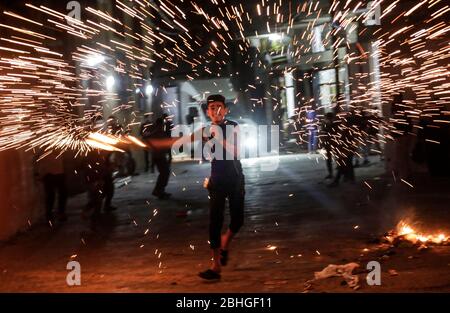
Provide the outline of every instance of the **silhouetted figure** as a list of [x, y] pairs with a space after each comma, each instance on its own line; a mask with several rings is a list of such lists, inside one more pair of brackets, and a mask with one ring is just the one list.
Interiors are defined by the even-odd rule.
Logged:
[[368, 117], [367, 132], [369, 137], [368, 140], [368, 152], [370, 155], [370, 151], [371, 153], [373, 146], [379, 154], [380, 156], [380, 160], [384, 159], [383, 158], [383, 153], [380, 142], [378, 136], [381, 125], [381, 120], [377, 113], [374, 114], [369, 116]]
[[[85, 178], [87, 185], [88, 202], [83, 213], [85, 215], [90, 215], [94, 217], [101, 213], [102, 206], [105, 213], [116, 210], [116, 207], [112, 206], [112, 201], [114, 194], [114, 182], [113, 173], [114, 169], [111, 160], [111, 151], [102, 150], [98, 149], [94, 149], [87, 154], [85, 161]], [[98, 130], [105, 129], [101, 118], [98, 117], [93, 120], [93, 130]], [[108, 130], [118, 132], [117, 128], [112, 127]], [[116, 125], [114, 123], [105, 126]]]
[[[152, 162], [156, 167], [159, 173], [154, 189], [152, 194], [160, 199], [165, 199], [169, 198], [172, 194], [165, 192], [165, 191], [170, 175], [171, 150], [166, 148], [158, 148], [152, 147]], [[154, 125], [152, 125], [151, 130], [149, 134], [149, 139], [155, 139], [170, 138], [169, 132], [167, 129], [168, 123], [163, 116], [155, 121]]]
[[391, 120], [392, 126], [391, 131], [391, 135], [394, 139], [393, 165], [393, 171], [398, 177], [406, 179], [411, 175], [410, 158], [411, 142], [410, 133], [412, 129], [412, 123], [406, 111], [409, 107], [403, 103], [403, 96], [401, 93], [394, 96], [391, 108]]
[[[194, 124], [199, 116], [199, 112], [197, 108], [195, 107], [189, 107], [189, 112], [186, 116], [186, 121], [188, 125], [192, 125], [193, 128], [192, 129], [194, 132]], [[191, 159], [193, 159], [195, 158], [195, 154], [194, 149], [195, 149], [194, 145], [191, 145], [191, 152], [190, 150]], [[206, 159], [203, 158], [204, 162]]]
[[329, 179], [333, 178], [333, 170], [332, 145], [333, 137], [336, 131], [334, 125], [334, 117], [333, 113], [329, 112], [325, 116], [322, 126], [322, 135], [320, 136], [320, 140], [321, 146], [325, 149], [326, 153], [326, 162], [327, 166], [328, 174], [324, 179]]
[[85, 214], [91, 214], [95, 216], [101, 213], [102, 205], [104, 212], [110, 212], [115, 210], [116, 208], [111, 205], [114, 194], [114, 188], [113, 171], [111, 163], [109, 159], [110, 155], [110, 151], [98, 150], [89, 151], [86, 161], [86, 180], [88, 192], [88, 202], [86, 206]]
[[306, 114], [306, 128], [308, 131], [308, 152], [311, 153], [315, 153], [317, 150], [317, 132], [318, 132], [315, 118], [316, 114], [314, 110], [308, 110]]
[[[169, 138], [171, 137], [171, 133], [174, 126], [168, 114], [164, 113], [162, 116], [164, 124], [164, 131], [167, 138]], [[169, 161], [170, 164], [172, 160], [172, 153], [171, 149], [168, 149]]]
[[421, 116], [416, 141], [412, 155], [414, 162], [426, 164], [430, 174], [437, 177], [450, 176], [450, 116], [444, 106], [438, 105], [433, 105], [433, 114], [429, 114], [427, 112]]
[[[142, 138], [144, 142], [148, 139], [150, 138], [151, 127], [152, 125], [150, 118], [147, 115], [141, 125], [140, 132], [141, 138]], [[150, 159], [149, 161], [150, 154], [148, 149], [144, 148], [143, 152], [144, 152], [145, 172], [149, 172], [148, 171], [150, 167]], [[152, 172], [153, 174], [154, 170], [152, 167]]]
[[[363, 110], [360, 115], [355, 113], [354, 121], [358, 130], [358, 135], [362, 142], [359, 143], [359, 151], [362, 156], [363, 165], [367, 165], [370, 163], [369, 160], [370, 145], [369, 140], [368, 127], [369, 121], [367, 113]], [[360, 157], [359, 156], [356, 160], [354, 167], [359, 167], [360, 165], [359, 161]]]
[[186, 121], [189, 126], [195, 122], [195, 117], [196, 119], [199, 115], [198, 109], [195, 107], [189, 107], [189, 111], [187, 115], [186, 116]]
[[113, 115], [112, 115], [108, 118], [106, 126], [107, 130], [106, 129], [107, 133], [117, 136], [122, 135], [124, 132], [124, 130], [122, 126], [118, 121], [117, 117], [116, 117]]
[[[124, 177], [130, 175], [135, 175], [136, 163], [133, 157], [130, 149], [128, 145], [121, 148], [125, 152], [113, 152], [111, 155], [111, 163], [113, 163], [116, 172], [118, 177]], [[107, 119], [106, 130], [107, 133], [118, 137], [128, 135], [131, 131], [129, 127], [123, 127], [115, 116], [112, 115]]]
[[[57, 216], [59, 221], [64, 221], [67, 219], [65, 211], [67, 199], [67, 190], [62, 156], [57, 153], [58, 152], [53, 152], [37, 161], [36, 167], [37, 171], [36, 175], [41, 179], [44, 187], [46, 212], [46, 221], [53, 223], [54, 221], [54, 216], [53, 212], [56, 195], [58, 198], [58, 204], [57, 208], [58, 212]], [[43, 152], [40, 157], [46, 154]]]
[[337, 135], [332, 145], [333, 153], [336, 157], [337, 169], [337, 173], [333, 182], [330, 187], [336, 186], [339, 184], [341, 177], [344, 177], [344, 181], [354, 182], [355, 180], [353, 161], [354, 155], [359, 143], [355, 139], [357, 131], [358, 133], [357, 123], [354, 112], [350, 112], [346, 117], [347, 118], [341, 120], [336, 127], [337, 131]]

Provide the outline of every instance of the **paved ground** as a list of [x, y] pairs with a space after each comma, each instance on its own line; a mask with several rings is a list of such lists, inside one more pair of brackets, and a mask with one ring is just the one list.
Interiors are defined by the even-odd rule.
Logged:
[[[120, 209], [113, 214], [102, 216], [100, 222], [93, 224], [81, 219], [80, 211], [85, 202], [85, 194], [71, 199], [69, 206], [69, 220], [50, 229], [44, 225], [34, 225], [27, 231], [0, 247], [0, 291], [123, 292], [304, 292], [306, 281], [329, 264], [343, 264], [357, 261], [363, 269], [370, 260], [381, 261], [382, 286], [369, 287], [365, 282], [365, 274], [360, 274], [360, 289], [355, 291], [342, 284], [342, 278], [331, 278], [313, 283], [308, 292], [336, 291], [343, 292], [433, 292], [450, 291], [450, 246], [436, 247], [421, 251], [411, 247], [398, 248], [388, 254], [379, 244], [369, 243], [371, 239], [391, 229], [403, 216], [422, 222], [424, 228], [450, 230], [448, 204], [450, 200], [449, 180], [432, 180], [426, 176], [419, 176], [410, 181], [414, 189], [402, 182], [394, 182], [392, 177], [382, 177], [383, 166], [374, 158], [371, 166], [357, 169], [357, 184], [345, 184], [333, 189], [328, 188], [322, 178], [326, 175], [324, 163], [315, 156], [292, 155], [281, 157], [277, 171], [261, 172], [258, 163], [245, 163], [246, 185], [246, 223], [233, 245], [229, 265], [224, 269], [222, 281], [213, 283], [200, 280], [196, 274], [207, 267], [209, 256], [207, 240], [207, 192], [201, 185], [209, 170], [209, 164], [175, 163], [168, 191], [173, 193], [173, 199], [166, 201], [156, 200], [149, 194], [156, 175], [144, 174], [134, 177], [131, 183], [118, 190], [113, 203]], [[82, 286], [72, 287], [66, 286], [66, 265], [72, 259], [81, 263]], [[188, 217], [179, 216], [183, 210], [188, 210]], [[268, 245], [277, 246], [275, 250], [266, 249]], [[399, 274], [394, 276], [388, 273], [393, 269]]]

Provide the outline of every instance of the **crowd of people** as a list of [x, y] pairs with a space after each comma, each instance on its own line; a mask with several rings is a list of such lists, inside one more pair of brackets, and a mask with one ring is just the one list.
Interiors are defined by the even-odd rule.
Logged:
[[[349, 182], [355, 182], [355, 168], [370, 165], [369, 155], [378, 155], [380, 159], [385, 161], [386, 172], [394, 176], [394, 179], [403, 179], [407, 181], [411, 178], [413, 165], [427, 164], [430, 175], [450, 175], [448, 160], [450, 153], [450, 131], [448, 114], [443, 108], [437, 107], [414, 111], [412, 107], [403, 97], [402, 92], [394, 95], [389, 107], [388, 117], [380, 118], [376, 111], [368, 110], [353, 110], [336, 113], [330, 112], [326, 113], [320, 122], [315, 123], [319, 138], [318, 143], [319, 148], [323, 149], [328, 173], [325, 179], [333, 179], [329, 186], [332, 187], [337, 186], [342, 178]], [[314, 130], [305, 126], [309, 135], [309, 147], [314, 146], [312, 143], [316, 141], [315, 135], [310, 135]], [[333, 168], [336, 163], [336, 174]], [[308, 148], [309, 152], [316, 150]]]
[[[378, 133], [380, 125], [376, 115], [370, 115], [363, 111], [351, 111], [341, 113], [336, 115], [331, 112], [326, 113], [320, 125], [319, 134], [319, 147], [324, 150], [328, 174], [324, 179], [333, 179], [332, 183], [328, 186], [337, 186], [342, 178], [346, 181], [351, 182], [355, 181], [354, 167], [360, 167], [360, 158], [365, 166], [369, 164], [369, 155], [375, 151], [381, 155], [381, 149], [379, 143]], [[333, 163], [336, 163], [336, 174], [333, 168]]]

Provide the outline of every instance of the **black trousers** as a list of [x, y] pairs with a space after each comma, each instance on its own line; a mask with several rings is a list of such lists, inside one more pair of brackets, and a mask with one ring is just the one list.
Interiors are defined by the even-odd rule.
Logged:
[[164, 192], [169, 180], [170, 174], [170, 161], [166, 155], [158, 157], [154, 157], [152, 160], [156, 167], [159, 173], [156, 184], [154, 188], [153, 193], [162, 193]]
[[345, 181], [351, 181], [351, 182], [355, 181], [354, 169], [353, 164], [353, 154], [350, 154], [340, 161], [342, 163], [338, 165], [338, 169], [337, 174], [335, 178], [335, 183], [339, 183], [341, 176], [343, 176]]
[[237, 233], [243, 225], [244, 219], [245, 180], [243, 174], [242, 176], [232, 180], [222, 180], [211, 178], [210, 179], [208, 187], [210, 199], [209, 226], [209, 240], [211, 249], [221, 248], [221, 235], [224, 218], [225, 202], [228, 197], [230, 216], [230, 221], [229, 228], [232, 233]]
[[145, 172], [149, 172], [148, 171], [150, 167], [149, 156], [149, 151], [145, 149], [143, 150], [144, 154], [145, 168]]
[[111, 172], [104, 176], [104, 190], [103, 190], [105, 198], [105, 203], [104, 208], [107, 209], [111, 206], [111, 204], [114, 194], [114, 189], [115, 191], [114, 184], [114, 180]]
[[89, 210], [93, 209], [96, 213], [100, 213], [102, 205], [103, 199], [105, 200], [104, 207], [107, 210], [111, 205], [114, 194], [115, 187], [114, 186], [114, 180], [111, 172], [107, 172], [102, 176], [88, 182], [88, 198], [87, 209]]
[[46, 174], [43, 178], [44, 189], [45, 193], [46, 211], [46, 218], [51, 220], [52, 216], [53, 208], [56, 196], [58, 193], [58, 212], [64, 214], [67, 200], [67, 190], [65, 180], [65, 174]]
[[332, 149], [327, 147], [326, 150], [326, 161], [328, 173], [331, 176], [333, 176], [332, 157], [331, 150]]

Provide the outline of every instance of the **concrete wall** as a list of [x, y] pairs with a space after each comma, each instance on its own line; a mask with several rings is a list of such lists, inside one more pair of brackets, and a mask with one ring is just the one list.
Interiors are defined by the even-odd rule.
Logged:
[[0, 152], [0, 221], [0, 241], [8, 239], [19, 231], [28, 227], [28, 222], [33, 223], [44, 214], [43, 202], [41, 197], [42, 193], [40, 191], [41, 185], [35, 181], [33, 173], [33, 153], [14, 150]]

